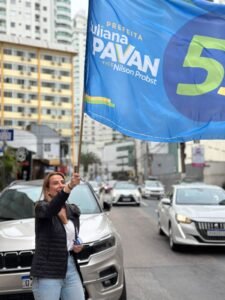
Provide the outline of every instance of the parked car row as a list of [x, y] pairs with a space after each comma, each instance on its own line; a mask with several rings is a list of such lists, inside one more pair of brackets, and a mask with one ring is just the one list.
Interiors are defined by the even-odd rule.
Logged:
[[[80, 236], [84, 244], [84, 249], [79, 254], [79, 262], [84, 280], [85, 290], [87, 299], [110, 300], [126, 300], [126, 289], [125, 276], [123, 264], [123, 251], [120, 236], [112, 224], [107, 215], [99, 204], [98, 199], [88, 183], [82, 183], [70, 192], [68, 202], [77, 204], [81, 211], [81, 221]], [[0, 297], [12, 297], [9, 299], [25, 299], [30, 294], [32, 300], [31, 286], [32, 282], [29, 276], [30, 268], [35, 248], [34, 217], [34, 206], [36, 201], [40, 199], [42, 187], [42, 181], [19, 181], [12, 184], [2, 191], [0, 195]], [[103, 203], [103, 206], [106, 211], [110, 209], [110, 205]], [[17, 298], [18, 293], [22, 298]]]
[[221, 187], [213, 185], [209, 185], [201, 183], [185, 184], [174, 185], [166, 198], [161, 199], [158, 205], [157, 213], [158, 219], [158, 231], [161, 236], [163, 234], [169, 237], [169, 245], [172, 250], [178, 250], [181, 245], [204, 246], [225, 246], [225, 191]]

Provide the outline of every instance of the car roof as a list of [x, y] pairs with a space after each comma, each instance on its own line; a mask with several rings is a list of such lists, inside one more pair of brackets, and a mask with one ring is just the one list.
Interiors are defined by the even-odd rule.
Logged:
[[175, 188], [178, 189], [193, 188], [206, 188], [204, 189], [211, 188], [219, 188], [223, 189], [220, 186], [216, 185], [209, 184], [196, 182], [194, 183], [183, 183], [174, 185]]
[[34, 186], [34, 185], [37, 186], [41, 186], [43, 184], [43, 180], [41, 179], [37, 180], [32, 180], [28, 181], [22, 180], [18, 180], [11, 182], [9, 186], [19, 185]]
[[[23, 180], [16, 180], [10, 183], [9, 186], [8, 186], [5, 188], [16, 186], [42, 186], [43, 184], [43, 179], [38, 179], [36, 180], [31, 180], [27, 181]], [[80, 184], [84, 184], [86, 182], [81, 181]]]

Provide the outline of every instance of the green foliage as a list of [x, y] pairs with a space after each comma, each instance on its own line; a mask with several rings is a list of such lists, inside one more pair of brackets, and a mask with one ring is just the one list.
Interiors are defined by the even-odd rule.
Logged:
[[101, 164], [101, 162], [98, 156], [92, 152], [89, 152], [85, 153], [81, 153], [80, 162], [82, 166], [83, 164], [84, 170], [84, 172], [87, 173], [88, 171], [88, 166], [94, 164], [94, 163]]
[[12, 181], [16, 179], [18, 171], [19, 171], [20, 167], [17, 162], [16, 159], [15, 154], [15, 150], [9, 147], [6, 147], [8, 148], [4, 151], [4, 155], [1, 157], [0, 158], [0, 190], [2, 189]]

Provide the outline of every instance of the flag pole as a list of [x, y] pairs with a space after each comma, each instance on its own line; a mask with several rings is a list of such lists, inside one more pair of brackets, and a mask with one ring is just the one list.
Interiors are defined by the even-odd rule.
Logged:
[[87, 23], [86, 34], [85, 59], [84, 70], [83, 87], [83, 96], [82, 101], [81, 118], [80, 128], [79, 141], [78, 154], [77, 159], [77, 163], [74, 167], [74, 172], [80, 173], [79, 172], [80, 166], [81, 154], [81, 150], [83, 134], [83, 130], [84, 116], [84, 109], [85, 89], [84, 85], [85, 83], [85, 74], [86, 66], [85, 68], [86, 63], [87, 53], [87, 41], [88, 37], [89, 19], [90, 9], [89, 0], [88, 1], [88, 14]]
[[82, 103], [81, 116], [80, 128], [79, 137], [79, 145], [78, 150], [77, 163], [74, 167], [74, 172], [79, 173], [80, 165], [81, 154], [81, 150], [83, 134], [83, 130], [84, 116], [84, 91], [83, 93]]

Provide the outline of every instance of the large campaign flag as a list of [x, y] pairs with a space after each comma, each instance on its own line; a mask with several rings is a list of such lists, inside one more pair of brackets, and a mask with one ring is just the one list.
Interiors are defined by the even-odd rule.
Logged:
[[182, 142], [190, 140], [211, 139], [225, 139], [225, 78], [224, 74], [225, 62], [225, 6], [202, 0], [90, 0], [89, 7], [86, 53], [84, 111], [92, 118], [124, 134], [138, 139], [165, 142]]

